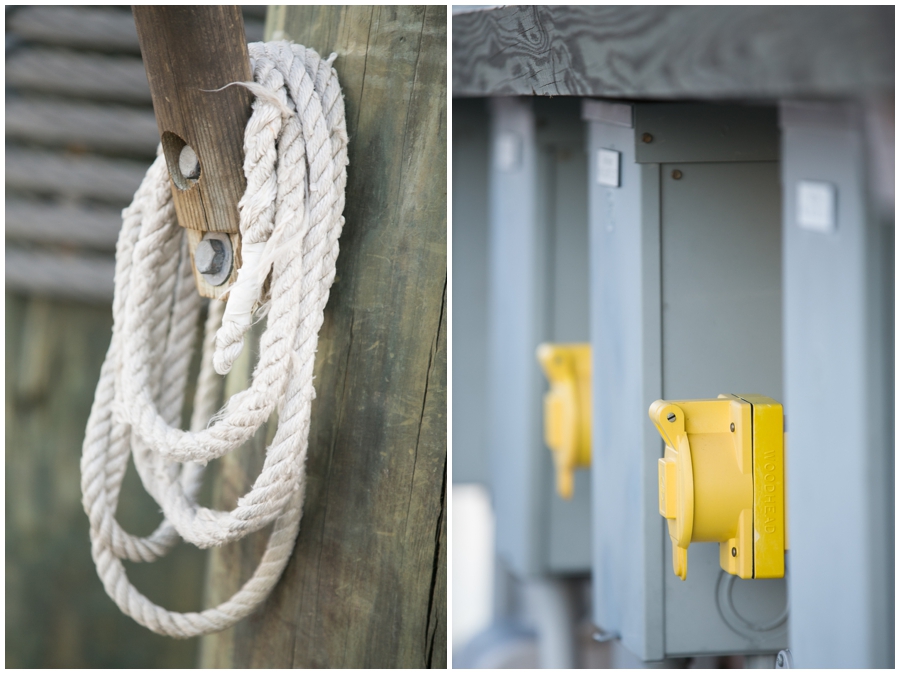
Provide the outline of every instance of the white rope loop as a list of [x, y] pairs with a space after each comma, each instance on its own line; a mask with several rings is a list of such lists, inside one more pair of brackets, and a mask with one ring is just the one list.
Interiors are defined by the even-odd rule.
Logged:
[[[204, 332], [202, 361], [189, 432], [178, 428], [201, 302], [195, 290], [185, 233], [176, 223], [167, 170], [162, 155], [152, 164], [131, 205], [123, 211], [123, 226], [117, 247], [113, 336], [101, 373], [86, 433], [81, 464], [83, 501], [90, 523], [93, 556], [106, 591], [125, 613], [157, 633], [186, 638], [225, 629], [253, 611], [267, 596], [285, 568], [297, 535], [302, 509], [315, 351], [337, 259], [346, 181], [347, 141], [343, 101], [332, 58], [323, 61], [314, 51], [286, 42], [249, 44], [254, 83], [241, 83], [257, 96], [244, 138], [246, 191], [239, 203], [242, 265], [226, 306], [212, 301]], [[121, 560], [152, 561], [165, 555], [181, 538], [204, 549], [234, 541], [275, 522], [262, 561], [251, 579], [227, 602], [199, 613], [174, 613], [152, 603], [129, 583]], [[232, 512], [218, 511], [197, 505], [196, 498], [205, 464], [243, 445], [277, 409], [280, 422], [259, 476]], [[114, 517], [129, 454], [148, 493], [158, 502], [166, 518], [149, 537], [137, 537], [122, 529]], [[222, 377], [243, 349], [243, 338], [257, 308], [267, 312], [267, 328], [260, 338], [260, 355], [249, 388], [235, 395], [215, 414]], [[270, 279], [268, 297], [262, 296], [266, 278]]]

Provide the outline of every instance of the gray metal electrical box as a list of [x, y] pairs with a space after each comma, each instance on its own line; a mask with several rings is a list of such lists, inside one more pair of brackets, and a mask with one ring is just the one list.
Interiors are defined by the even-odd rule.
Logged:
[[567, 502], [557, 495], [552, 457], [543, 440], [543, 395], [548, 386], [536, 358], [536, 347], [543, 342], [588, 342], [587, 160], [578, 100], [535, 101], [526, 99], [491, 99], [490, 233], [489, 237], [488, 316], [489, 441], [492, 498], [496, 517], [496, 551], [513, 574], [523, 577], [551, 574], [586, 573], [590, 568], [590, 474], [577, 471], [573, 498]]
[[868, 164], [864, 107], [847, 103], [783, 103], [780, 112], [783, 143], [785, 343], [785, 390], [788, 421], [788, 506], [791, 541], [791, 648], [796, 667], [888, 667], [894, 667], [894, 460], [894, 225], [892, 213], [880, 215], [873, 206], [865, 179], [873, 164]]
[[490, 159], [487, 103], [482, 99], [453, 99], [454, 126], [452, 136], [453, 176], [452, 206], [453, 210], [452, 262], [454, 303], [452, 330], [454, 357], [452, 363], [453, 401], [452, 433], [453, 441], [453, 483], [489, 483], [487, 430], [489, 425], [487, 408], [488, 320], [487, 297], [488, 271], [488, 175]]
[[583, 115], [589, 129], [591, 324], [593, 359], [593, 618], [600, 629], [620, 636], [625, 647], [645, 660], [715, 653], [773, 653], [788, 646], [785, 580], [740, 580], [720, 570], [716, 543], [691, 544], [686, 582], [673, 574], [671, 543], [659, 512], [657, 462], [664, 448], [647, 412], [655, 399], [710, 398], [722, 393], [759, 393], [783, 402], [781, 236], [778, 111], [773, 107], [722, 106], [707, 104], [623, 104], [584, 100]]

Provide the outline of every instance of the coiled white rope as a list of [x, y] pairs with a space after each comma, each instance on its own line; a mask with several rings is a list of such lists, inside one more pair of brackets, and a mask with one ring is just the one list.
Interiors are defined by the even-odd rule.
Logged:
[[[102, 370], [86, 432], [81, 465], [84, 509], [89, 516], [93, 558], [107, 593], [124, 612], [156, 633], [185, 638], [223, 630], [249, 614], [267, 597], [287, 564], [300, 526], [311, 402], [315, 395], [312, 380], [318, 333], [335, 271], [346, 183], [347, 139], [342, 96], [331, 57], [324, 61], [312, 50], [285, 42], [249, 44], [254, 83], [241, 83], [256, 95], [244, 142], [247, 189], [239, 205], [243, 264], [223, 314], [221, 302], [211, 301], [190, 432], [178, 428], [201, 300], [195, 289], [184, 230], [176, 223], [166, 165], [161, 155], [150, 168], [131, 205], [123, 211], [123, 225], [117, 247], [112, 340]], [[181, 538], [201, 548], [224, 545], [275, 522], [259, 568], [235, 595], [219, 606], [196, 613], [174, 613], [154, 604], [130, 584], [121, 559], [150, 562], [165, 555]], [[277, 409], [279, 422], [262, 470], [251, 489], [229, 513], [198, 506], [196, 499], [205, 463], [241, 446]], [[159, 504], [166, 518], [149, 537], [136, 537], [122, 529], [114, 517], [130, 452], [145, 489]], [[221, 377], [239, 354], [256, 304], [268, 309], [266, 329], [261, 338], [259, 359], [249, 388], [233, 396], [214, 417]], [[271, 275], [269, 299], [262, 297], [263, 282]]]

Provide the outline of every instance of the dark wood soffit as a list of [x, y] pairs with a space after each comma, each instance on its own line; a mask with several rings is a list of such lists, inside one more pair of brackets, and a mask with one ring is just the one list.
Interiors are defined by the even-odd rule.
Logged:
[[823, 98], [868, 96], [894, 90], [894, 6], [725, 6], [719, 7], [511, 6], [454, 15], [452, 34], [453, 93], [454, 97], [512, 95], [591, 96], [614, 98]]

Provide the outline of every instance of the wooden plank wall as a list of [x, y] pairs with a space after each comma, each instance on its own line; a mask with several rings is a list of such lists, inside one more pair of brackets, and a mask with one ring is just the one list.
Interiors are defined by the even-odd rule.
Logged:
[[801, 98], [867, 96], [880, 91], [894, 94], [894, 6], [744, 6], [599, 6], [507, 6], [453, 15], [453, 96], [500, 96], [519, 95], [660, 98]]
[[[350, 144], [345, 227], [333, 286], [319, 342], [305, 507], [297, 546], [283, 578], [262, 610], [226, 632], [202, 639], [201, 667], [446, 667], [446, 146], [446, 7], [272, 7], [268, 17], [267, 36], [292, 39], [327, 55], [333, 51], [345, 97]], [[211, 554], [206, 606], [231, 594], [248, 578], [261, 555], [266, 533]], [[262, 463], [262, 436], [255, 446], [220, 462], [215, 498], [216, 507], [233, 507], [238, 495], [245, 492]], [[248, 360], [237, 369], [228, 386], [242, 387], [251, 369]]]
[[[126, 7], [23, 6], [6, 9], [6, 279], [5, 312], [6, 579], [5, 666], [22, 668], [191, 667], [196, 663], [198, 640], [179, 641], [155, 635], [122, 614], [104, 591], [91, 559], [88, 523], [81, 504], [79, 462], [84, 431], [100, 369], [110, 339], [113, 252], [120, 225], [120, 209], [127, 204], [155, 153], [158, 138], [131, 13]], [[206, 554], [182, 544], [166, 559], [151, 565], [125, 563], [137, 587], [162, 604], [176, 610], [196, 610], [201, 604]], [[134, 470], [128, 470], [118, 514], [127, 529], [147, 534], [160, 522], [158, 508], [144, 491]], [[261, 40], [265, 6], [244, 11], [248, 37]], [[92, 80], [100, 63], [105, 89]], [[63, 80], [58, 88], [46, 84]]]

